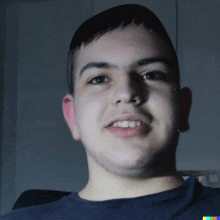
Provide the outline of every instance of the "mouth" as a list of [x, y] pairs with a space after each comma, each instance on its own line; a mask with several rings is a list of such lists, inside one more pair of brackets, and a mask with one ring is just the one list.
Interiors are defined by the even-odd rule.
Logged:
[[143, 123], [144, 122], [137, 120], [139, 121], [134, 120], [130, 121], [129, 120], [125, 120], [123, 121], [119, 121], [113, 122], [113, 123], [109, 125], [109, 127], [122, 128], [131, 128], [140, 127]]
[[138, 136], [149, 132], [150, 128], [150, 126], [148, 122], [146, 120], [138, 118], [134, 116], [125, 116], [124, 119], [117, 119], [107, 125], [109, 126], [105, 127], [113, 134], [118, 137], [129, 137]]

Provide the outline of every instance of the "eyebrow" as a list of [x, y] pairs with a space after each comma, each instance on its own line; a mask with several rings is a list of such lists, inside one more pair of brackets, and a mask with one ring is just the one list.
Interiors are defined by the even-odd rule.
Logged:
[[159, 57], [154, 57], [156, 58], [144, 58], [137, 61], [134, 64], [130, 65], [134, 68], [135, 68], [146, 65], [153, 63], [157, 63], [158, 62], [163, 63], [167, 65], [171, 65], [169, 66], [175, 65], [175, 62], [172, 61], [168, 59]]
[[110, 64], [106, 62], [92, 62], [88, 63], [82, 68], [80, 72], [80, 76], [82, 75], [84, 71], [90, 68], [97, 68], [101, 69], [105, 68], [109, 69], [113, 68], [117, 68], [117, 66], [112, 64]]
[[[170, 66], [175, 65], [175, 62], [172, 61], [168, 59], [159, 57], [155, 57], [157, 58], [144, 58], [134, 62], [134, 63], [129, 66], [132, 68], [137, 68], [142, 66], [147, 65], [158, 62], [160, 62]], [[80, 72], [80, 76], [82, 75], [84, 71], [91, 68], [95, 68], [104, 69], [104, 68], [109, 69], [116, 69], [119, 67], [116, 65], [105, 62], [91, 62], [89, 63], [88, 63], [82, 68]]]

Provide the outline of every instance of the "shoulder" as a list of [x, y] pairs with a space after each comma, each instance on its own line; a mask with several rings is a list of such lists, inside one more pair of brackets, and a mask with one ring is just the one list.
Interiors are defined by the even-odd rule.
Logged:
[[32, 206], [24, 208], [17, 209], [5, 214], [1, 217], [0, 216], [0, 220], [28, 220], [45, 219], [49, 219], [49, 216], [56, 212], [57, 214], [60, 210], [59, 204], [58, 206], [56, 203], [57, 202], [54, 202], [52, 203], [41, 205]]
[[40, 205], [36, 205], [23, 208], [17, 209], [5, 214], [0, 217], [0, 220], [25, 220], [48, 219], [65, 219], [63, 215], [64, 213], [64, 211], [70, 199], [69, 200], [69, 196], [66, 196], [56, 201], [49, 203]]
[[14, 210], [11, 212], [5, 214], [0, 217], [0, 220], [33, 220], [37, 218], [32, 217], [25, 208], [21, 209]]
[[205, 204], [213, 209], [215, 207], [219, 209], [220, 207], [220, 188], [216, 188], [201, 186], [200, 191], [199, 193], [199, 189], [196, 191], [198, 195], [196, 198], [197, 200], [197, 204], [201, 204], [199, 205]]
[[185, 217], [182, 219], [186, 219], [190, 216], [192, 218], [196, 219], [199, 217], [206, 216], [219, 216], [220, 214], [220, 188], [214, 188], [201, 185], [198, 181], [195, 181], [195, 183], [193, 186], [193, 190], [192, 188], [186, 193], [189, 193], [189, 197], [191, 197], [185, 204], [183, 208], [181, 210], [179, 218], [180, 217]]

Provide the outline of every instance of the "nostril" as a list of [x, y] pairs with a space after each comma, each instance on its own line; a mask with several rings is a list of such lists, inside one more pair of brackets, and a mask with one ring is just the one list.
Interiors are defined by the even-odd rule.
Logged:
[[121, 77], [121, 80], [117, 83], [114, 91], [111, 96], [113, 99], [115, 104], [124, 103], [131, 103], [135, 105], [139, 105], [143, 103], [145, 100], [147, 93], [145, 90], [146, 90], [146, 87], [140, 75], [135, 72], [131, 72], [133, 73], [128, 76], [129, 75], [125, 75], [125, 77]]
[[136, 97], [132, 99], [131, 98], [131, 102], [137, 103], [138, 102], [138, 98]]
[[138, 96], [134, 96], [136, 97], [133, 97], [129, 99], [118, 99], [116, 102], [116, 104], [118, 104], [122, 102], [129, 103], [140, 104], [141, 102], [139, 97]]

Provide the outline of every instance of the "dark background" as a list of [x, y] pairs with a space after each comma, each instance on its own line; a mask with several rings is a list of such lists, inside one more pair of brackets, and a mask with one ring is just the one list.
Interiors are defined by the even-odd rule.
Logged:
[[84, 151], [80, 143], [73, 141], [63, 118], [61, 105], [63, 96], [68, 92], [66, 84], [66, 63], [69, 44], [75, 30], [82, 22], [98, 12], [116, 5], [128, 3], [137, 3], [147, 6], [158, 15], [171, 37], [179, 56], [182, 86], [189, 86], [193, 93], [193, 101], [190, 118], [190, 131], [181, 135], [177, 153], [177, 170], [191, 170], [220, 169], [220, 136], [219, 132], [220, 122], [219, 114], [220, 106], [220, 20], [220, 0], [137, 0], [133, 1], [125, 0], [113, 0], [109, 1], [97, 0], [18, 0], [0, 1], [1, 46], [0, 51], [0, 65], [1, 70], [0, 81], [0, 124], [1, 156], [0, 198], [1, 214], [9, 211], [16, 199], [25, 189], [51, 189], [71, 191], [79, 191], [87, 182], [87, 165]]

